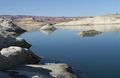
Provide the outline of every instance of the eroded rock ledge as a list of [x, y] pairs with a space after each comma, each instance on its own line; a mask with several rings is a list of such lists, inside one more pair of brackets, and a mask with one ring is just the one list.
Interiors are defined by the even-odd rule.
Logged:
[[2, 72], [0, 72], [1, 75], [2, 73], [2, 77], [4, 77], [9, 78], [7, 77], [12, 78], [77, 78], [74, 74], [72, 70], [68, 65], [64, 64], [51, 64], [49, 65], [30, 65], [20, 66], [13, 69], [6, 70]]
[[20, 38], [16, 38], [11, 36], [0, 35], [0, 49], [5, 48], [11, 46], [19, 46], [25, 48], [30, 48], [31, 46], [31, 44], [27, 43], [24, 39]]
[[102, 33], [102, 32], [94, 30], [90, 30], [86, 31], [82, 31], [79, 33], [77, 33], [83, 37], [90, 37], [95, 36]]
[[43, 65], [37, 64], [41, 59], [41, 57], [36, 56], [32, 51], [27, 49], [28, 48], [23, 48], [14, 46], [10, 46], [12, 47], [4, 48], [0, 51], [0, 77], [3, 78], [77, 78], [74, 73], [71, 67], [70, 67], [66, 64], [49, 64]]
[[12, 67], [23, 64], [29, 64], [30, 63], [31, 64], [39, 62], [41, 59], [41, 58], [36, 55], [30, 50], [26, 48], [16, 47], [18, 46], [11, 46], [7, 48], [3, 48], [0, 52], [0, 70], [2, 70]]

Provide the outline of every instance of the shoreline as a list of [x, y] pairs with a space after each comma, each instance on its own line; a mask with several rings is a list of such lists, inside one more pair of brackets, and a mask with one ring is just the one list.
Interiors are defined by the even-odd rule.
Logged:
[[[1, 60], [0, 61], [0, 76], [4, 78], [32, 78], [36, 77], [51, 78], [62, 78], [60, 77], [69, 78], [76, 78], [75, 74], [72, 69], [69, 65], [63, 63], [59, 63], [55, 64], [55, 63], [42, 64], [38, 64], [38, 62], [40, 62], [42, 58], [41, 57], [36, 55], [30, 50], [29, 49], [32, 45], [28, 43], [28, 42], [21, 38], [17, 38], [16, 35], [12, 34], [9, 33], [13, 32], [16, 33], [18, 35], [20, 34], [16, 31], [21, 30], [19, 31], [23, 32], [23, 29], [19, 27], [11, 21], [7, 20], [3, 20], [2, 24], [1, 22], [0, 25], [0, 26], [4, 32], [1, 32], [0, 35], [1, 36], [0, 39], [1, 39], [0, 44], [4, 46], [0, 46], [1, 47], [0, 56]], [[39, 72], [34, 72], [37, 71]], [[29, 73], [24, 73], [27, 72]], [[31, 76], [30, 74], [31, 72]], [[5, 32], [7, 33], [4, 33]], [[69, 70], [71, 71], [68, 71]]]

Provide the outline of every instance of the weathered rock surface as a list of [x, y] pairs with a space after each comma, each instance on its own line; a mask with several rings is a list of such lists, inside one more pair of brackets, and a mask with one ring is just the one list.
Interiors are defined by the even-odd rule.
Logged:
[[26, 31], [22, 29], [15, 24], [10, 20], [2, 20], [0, 24], [0, 30], [3, 31], [13, 32], [20, 33], [24, 32]]
[[19, 46], [25, 48], [30, 48], [32, 46], [30, 44], [25, 41], [25, 40], [21, 38], [17, 38], [9, 36], [0, 35], [0, 49], [5, 48], [11, 46]]
[[103, 33], [95, 30], [89, 30], [87, 31], [83, 31], [79, 33], [80, 35], [84, 37], [89, 36], [94, 36], [100, 34], [101, 33]]
[[32, 51], [25, 48], [23, 48], [15, 46], [10, 46], [12, 47], [4, 48], [0, 51], [0, 70], [2, 70], [8, 68], [13, 67], [17, 65], [25, 64], [32, 63], [30, 64], [35, 63], [36, 63], [40, 61], [41, 58], [35, 55]]
[[0, 74], [2, 76], [0, 77], [5, 76], [6, 76], [6, 78], [9, 78], [7, 77], [11, 78], [77, 78], [71, 68], [66, 64], [52, 64], [48, 65], [29, 65], [23, 66], [8, 70], [1, 72], [0, 73], [4, 73], [2, 74]]
[[0, 35], [13, 36], [15, 37], [19, 35], [15, 32], [10, 32], [4, 31], [0, 31]]
[[41, 27], [40, 30], [55, 30], [56, 28], [52, 25], [48, 24], [46, 25]]

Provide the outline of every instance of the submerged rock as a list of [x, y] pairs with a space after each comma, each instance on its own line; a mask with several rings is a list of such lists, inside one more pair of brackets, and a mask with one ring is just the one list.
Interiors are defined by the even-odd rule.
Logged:
[[25, 48], [23, 48], [15, 46], [10, 46], [12, 47], [4, 48], [0, 51], [0, 70], [2, 70], [8, 68], [13, 67], [17, 65], [25, 64], [32, 63], [30, 64], [35, 63], [36, 63], [40, 61], [41, 58], [35, 55], [32, 51]]
[[41, 27], [40, 30], [55, 30], [56, 29], [52, 24], [48, 24], [46, 25]]
[[0, 30], [3, 31], [14, 32], [19, 33], [26, 32], [24, 31], [26, 30], [22, 29], [15, 24], [10, 20], [3, 20], [0, 24]]
[[32, 46], [30, 44], [23, 39], [21, 38], [17, 38], [10, 36], [8, 36], [0, 35], [0, 49], [5, 48], [11, 46], [19, 46], [25, 48], [30, 48]]
[[89, 30], [87, 31], [83, 31], [79, 33], [80, 35], [84, 37], [89, 36], [94, 36], [100, 34], [101, 33], [103, 33], [95, 30]]
[[66, 64], [52, 64], [48, 65], [30, 65], [22, 66], [7, 70], [3, 72], [0, 72], [5, 74], [2, 74], [10, 77], [8, 78], [77, 78], [71, 68]]

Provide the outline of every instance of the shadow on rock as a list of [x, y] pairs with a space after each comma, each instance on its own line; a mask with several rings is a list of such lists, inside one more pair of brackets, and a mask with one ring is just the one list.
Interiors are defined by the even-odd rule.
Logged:
[[41, 57], [39, 57], [32, 52], [31, 50], [24, 48], [14, 46], [10, 46], [12, 47], [4, 48], [0, 51], [0, 70], [3, 70], [13, 67], [20, 65], [27, 64], [31, 64], [38, 63], [41, 59]]
[[0, 51], [3, 47], [4, 48], [11, 46], [19, 46], [23, 48], [30, 48], [32, 46], [30, 44], [23, 39], [21, 38], [17, 38], [10, 36], [0, 35]]

